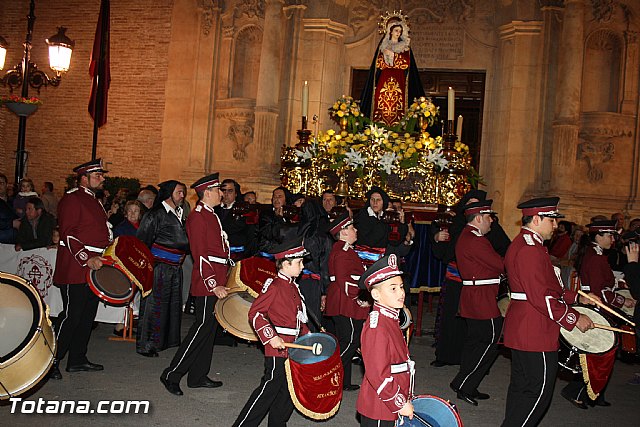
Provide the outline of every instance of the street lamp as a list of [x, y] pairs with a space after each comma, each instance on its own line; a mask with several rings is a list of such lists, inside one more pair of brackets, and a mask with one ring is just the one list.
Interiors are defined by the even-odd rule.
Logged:
[[[21, 86], [21, 98], [28, 98], [29, 86], [37, 90], [39, 95], [42, 86], [50, 86], [57, 87], [60, 83], [62, 73], [68, 71], [74, 42], [65, 35], [66, 28], [58, 26], [58, 32], [46, 40], [49, 47], [50, 68], [55, 72], [55, 77], [50, 77], [44, 72], [38, 69], [37, 65], [30, 60], [31, 45], [34, 23], [36, 18], [34, 13], [35, 1], [31, 0], [29, 13], [27, 16], [28, 22], [26, 39], [23, 45], [24, 49], [22, 61], [10, 70], [0, 79], [0, 85], [9, 86], [11, 92]], [[26, 159], [25, 143], [27, 114], [19, 114], [19, 120], [18, 141], [16, 153], [15, 184], [23, 178]], [[0, 70], [3, 70], [8, 44], [5, 39], [0, 36]]]

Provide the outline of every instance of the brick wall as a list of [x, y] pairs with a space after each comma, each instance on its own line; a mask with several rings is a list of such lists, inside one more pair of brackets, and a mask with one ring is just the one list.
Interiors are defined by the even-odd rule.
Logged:
[[[161, 144], [161, 134], [164, 111], [173, 0], [111, 0], [111, 80], [108, 109], [108, 123], [99, 130], [97, 155], [107, 160], [111, 176], [137, 177], [144, 183], [158, 184]], [[26, 145], [29, 155], [27, 175], [35, 181], [38, 191], [44, 181], [53, 181], [58, 195], [62, 192], [65, 178], [74, 166], [91, 159], [93, 123], [87, 111], [91, 82], [88, 69], [101, 0], [37, 0], [35, 12], [36, 19], [33, 38], [32, 61], [49, 74], [47, 47], [44, 40], [57, 32], [56, 26], [68, 27], [67, 34], [75, 43], [70, 70], [63, 78], [59, 87], [43, 88], [39, 96], [44, 103], [35, 114], [27, 120]], [[29, 1], [2, 0], [0, 4], [0, 33], [10, 44], [4, 72], [22, 60], [22, 43], [26, 35]], [[19, 118], [3, 107], [0, 111], [0, 170], [13, 180]], [[0, 86], [0, 94], [7, 95], [10, 89]], [[29, 95], [38, 96], [37, 92], [30, 88]]]

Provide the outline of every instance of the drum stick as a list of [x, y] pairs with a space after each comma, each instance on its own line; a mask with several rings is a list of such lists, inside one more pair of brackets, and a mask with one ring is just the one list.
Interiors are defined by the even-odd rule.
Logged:
[[634, 335], [635, 335], [635, 332], [613, 327], [606, 325], [605, 325], [594, 323], [594, 327], [600, 329], [629, 334]]
[[284, 343], [283, 345], [288, 348], [293, 348], [307, 350], [311, 351], [316, 356], [321, 354], [322, 352], [322, 344], [318, 343], [315, 343], [311, 346], [304, 345], [292, 343]]
[[593, 298], [587, 294], [580, 290], [578, 290], [578, 294], [592, 301], [598, 306], [604, 309], [610, 313], [618, 317], [631, 325], [635, 327], [637, 325], [636, 324], [617, 312], [606, 305]]

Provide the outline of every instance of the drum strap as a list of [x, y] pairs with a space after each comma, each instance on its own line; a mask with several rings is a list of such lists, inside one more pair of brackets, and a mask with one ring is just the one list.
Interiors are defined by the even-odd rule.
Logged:
[[495, 279], [491, 279], [469, 280], [463, 280], [462, 283], [465, 286], [474, 286], [490, 285], [499, 284], [501, 279], [500, 278], [496, 278]]
[[[88, 245], [84, 245], [84, 248], [89, 251], [92, 252], [99, 253], [103, 253], [104, 249]], [[63, 240], [60, 240], [59, 243], [60, 246], [65, 247], [66, 247], [66, 245]]]

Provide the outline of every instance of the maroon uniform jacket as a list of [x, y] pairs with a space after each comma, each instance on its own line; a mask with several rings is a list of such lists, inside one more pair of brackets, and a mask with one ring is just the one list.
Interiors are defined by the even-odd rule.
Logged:
[[186, 225], [190, 248], [194, 261], [194, 265], [192, 273], [190, 294], [194, 296], [202, 296], [213, 295], [214, 287], [226, 285], [228, 265], [228, 260], [230, 256], [228, 243], [224, 234], [218, 217], [210, 207], [199, 201], [194, 210], [187, 218]]
[[607, 258], [603, 253], [603, 249], [599, 246], [595, 244], [587, 249], [585, 253], [579, 274], [581, 283], [581, 289], [586, 292], [590, 292], [602, 298], [603, 301], [614, 307], [622, 307], [625, 301], [623, 296], [615, 294], [614, 290], [615, 286], [615, 279]]
[[102, 204], [95, 198], [95, 194], [90, 190], [84, 187], [78, 187], [68, 191], [59, 202], [58, 209], [58, 219], [60, 239], [60, 246], [57, 252], [56, 265], [54, 276], [54, 284], [79, 284], [86, 283], [87, 262], [89, 258], [101, 255], [103, 250], [107, 247], [112, 239], [111, 229], [108, 225], [107, 216]]
[[306, 312], [298, 286], [293, 279], [279, 272], [275, 279], [267, 279], [259, 296], [253, 303], [249, 311], [249, 321], [252, 325], [264, 347], [266, 357], [288, 357], [287, 349], [282, 350], [274, 349], [268, 342], [276, 336], [280, 336], [286, 343], [293, 343], [298, 337], [308, 334], [309, 330], [306, 324]]
[[329, 258], [329, 267], [330, 283], [327, 291], [326, 312], [326, 316], [335, 316], [339, 315], [355, 319], [366, 319], [369, 312], [369, 306], [362, 307], [363, 301], [358, 299], [359, 292], [358, 281], [365, 270], [361, 260], [353, 248], [346, 242], [338, 240], [333, 246]]
[[501, 316], [497, 304], [497, 297], [500, 280], [500, 275], [504, 273], [504, 264], [502, 258], [493, 248], [489, 241], [481, 232], [471, 225], [467, 224], [462, 231], [457, 241], [455, 249], [457, 264], [463, 283], [460, 299], [459, 312], [462, 317], [471, 319], [484, 320], [492, 319]]
[[504, 327], [504, 345], [510, 348], [523, 351], [542, 352], [557, 351], [559, 346], [558, 339], [561, 326], [568, 330], [573, 330], [580, 314], [568, 305], [576, 302], [578, 296], [576, 292], [564, 290], [559, 275], [555, 271], [541, 236], [524, 226], [519, 234], [513, 241], [506, 252], [505, 263], [511, 291], [511, 303], [506, 313]]
[[397, 414], [409, 399], [411, 378], [414, 362], [410, 360], [408, 348], [399, 326], [398, 311], [375, 303], [369, 316], [369, 320], [364, 325], [361, 337], [361, 345], [362, 355], [366, 368], [365, 373], [357, 402], [357, 412], [371, 419], [393, 421], [399, 418]]

